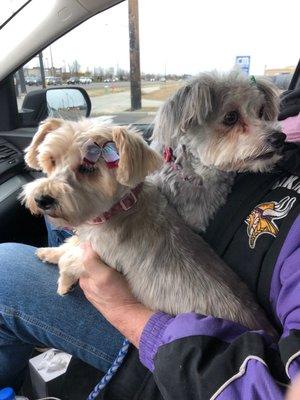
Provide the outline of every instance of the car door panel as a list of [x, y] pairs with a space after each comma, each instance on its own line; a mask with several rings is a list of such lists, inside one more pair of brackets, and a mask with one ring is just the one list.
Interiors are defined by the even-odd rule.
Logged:
[[22, 132], [22, 130], [3, 132], [0, 137], [0, 243], [7, 242], [20, 242], [38, 246], [46, 244], [46, 231], [44, 221], [42, 218], [33, 217], [30, 213], [20, 202], [19, 197], [23, 185], [33, 180], [35, 176], [26, 169], [23, 156], [23, 149], [29, 144], [32, 139], [35, 129], [30, 131]]
[[19, 151], [23, 152], [26, 147], [30, 144], [34, 135], [37, 130], [37, 127], [32, 127], [28, 128], [21, 128], [10, 131], [1, 131], [0, 134], [0, 138], [4, 139], [8, 142], [15, 146]]

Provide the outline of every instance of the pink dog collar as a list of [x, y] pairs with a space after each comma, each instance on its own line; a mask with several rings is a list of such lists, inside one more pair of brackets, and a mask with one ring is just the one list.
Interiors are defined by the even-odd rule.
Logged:
[[196, 186], [198, 186], [199, 180], [194, 178], [194, 177], [183, 172], [183, 168], [180, 162], [180, 159], [176, 159], [172, 148], [170, 147], [164, 147], [163, 152], [163, 158], [165, 163], [170, 165], [170, 166], [173, 170], [177, 172], [177, 173], [183, 180], [187, 182], [192, 183]]
[[138, 196], [140, 193], [144, 183], [140, 183], [133, 189], [127, 194], [121, 198], [119, 202], [112, 206], [112, 208], [101, 215], [87, 222], [89, 223], [87, 224], [94, 225], [102, 224], [109, 220], [115, 215], [123, 211], [127, 211], [133, 207], [137, 202], [138, 198]]

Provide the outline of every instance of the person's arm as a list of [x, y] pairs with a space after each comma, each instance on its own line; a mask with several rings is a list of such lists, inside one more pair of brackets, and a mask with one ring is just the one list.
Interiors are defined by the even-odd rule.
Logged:
[[283, 328], [283, 333], [279, 343], [279, 347], [281, 358], [283, 362], [286, 374], [292, 381], [300, 371], [300, 217], [299, 215], [289, 232], [284, 245], [278, 258], [274, 271], [272, 282], [270, 295], [273, 308]]
[[[268, 338], [261, 332], [243, 332], [241, 327], [228, 321], [194, 314], [183, 314], [173, 318], [158, 314], [149, 320], [142, 334], [140, 344], [140, 357], [142, 361], [154, 374], [162, 392], [170, 393], [168, 399], [175, 395], [171, 381], [185, 383], [188, 389], [194, 385], [194, 393], [201, 393], [205, 399], [208, 392], [211, 397], [219, 393], [220, 397], [237, 399], [248, 398], [264, 399], [268, 398], [283, 399], [284, 385], [293, 381], [300, 373], [300, 233], [300, 215], [291, 228], [283, 246], [274, 269], [271, 285], [270, 298], [275, 313], [283, 328], [283, 333], [278, 346], [271, 345]], [[246, 392], [254, 394], [246, 396]], [[193, 398], [192, 391], [189, 398]]]
[[138, 348], [141, 335], [146, 324], [154, 312], [144, 306], [132, 295], [127, 282], [123, 275], [106, 265], [97, 255], [88, 243], [83, 246], [84, 250], [84, 257], [83, 262], [86, 272], [80, 279], [79, 283], [84, 292], [86, 297], [114, 327], [118, 329], [128, 340]]
[[284, 388], [279, 382], [284, 374], [279, 354], [276, 348], [272, 348], [269, 338], [262, 332], [248, 332], [247, 329], [235, 323], [216, 318], [198, 315], [193, 313], [181, 314], [175, 317], [162, 313], [155, 313], [142, 305], [132, 295], [125, 279], [122, 275], [105, 265], [89, 247], [85, 251], [84, 265], [88, 274], [80, 279], [80, 285], [84, 291], [87, 298], [111, 323], [139, 349], [141, 362], [153, 373], [156, 382], [165, 400], [204, 399], [214, 398], [235, 399], [251, 398], [260, 399], [272, 398], [277, 399], [283, 399]]
[[[251, 332], [239, 325], [229, 321], [208, 316], [203, 316], [192, 313], [180, 314], [174, 318], [162, 313], [158, 313], [150, 318], [142, 333], [139, 347], [140, 357], [143, 364], [153, 372], [157, 384], [165, 400], [182, 399], [249, 399], [283, 399], [285, 388], [280, 382], [284, 376], [284, 372], [279, 353], [271, 344], [270, 338], [262, 332]], [[287, 383], [286, 379], [283, 379], [283, 384]]]

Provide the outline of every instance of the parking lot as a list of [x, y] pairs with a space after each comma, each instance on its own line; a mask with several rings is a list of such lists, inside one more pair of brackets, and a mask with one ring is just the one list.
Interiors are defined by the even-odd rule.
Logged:
[[[107, 88], [105, 87], [112, 88], [116, 87], [121, 88], [128, 88], [129, 91], [130, 83], [129, 81], [120, 81], [116, 82], [93, 82], [89, 84], [85, 84], [79, 83], [75, 85], [78, 86], [85, 88], [87, 90], [93, 90], [101, 88]], [[27, 92], [28, 91], [39, 89], [43, 87], [40, 85], [26, 85]], [[150, 86], [155, 84], [155, 82], [142, 82], [142, 85], [150, 85]], [[69, 86], [67, 83], [63, 83], [63, 84], [58, 86], [65, 86], [63, 87], [73, 86], [70, 84]], [[47, 88], [58, 87], [57, 85], [47, 85]]]
[[[84, 88], [87, 92], [91, 100], [92, 106], [91, 117], [103, 117], [103, 119], [109, 118], [116, 123], [152, 123], [156, 112], [162, 103], [165, 97], [168, 97], [169, 91], [173, 87], [174, 83], [142, 81], [142, 109], [131, 113], [130, 90], [130, 82], [126, 81], [120, 82], [93, 82], [89, 84], [81, 84], [69, 85], [65, 83], [61, 85], [50, 85], [46, 88], [54, 88], [75, 86]], [[27, 93], [42, 88], [42, 85], [26, 85], [26, 89]], [[21, 110], [25, 93], [19, 95], [18, 100], [18, 106]]]

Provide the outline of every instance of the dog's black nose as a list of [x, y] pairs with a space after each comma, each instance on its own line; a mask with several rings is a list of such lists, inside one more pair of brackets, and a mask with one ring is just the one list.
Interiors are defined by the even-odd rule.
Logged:
[[43, 195], [39, 197], [35, 197], [34, 199], [39, 208], [43, 209], [44, 210], [50, 209], [54, 204], [55, 203], [55, 199], [52, 197], [48, 195]]
[[281, 131], [277, 131], [273, 133], [272, 134], [268, 139], [271, 145], [276, 149], [278, 149], [282, 147], [286, 139], [286, 135], [282, 132]]

